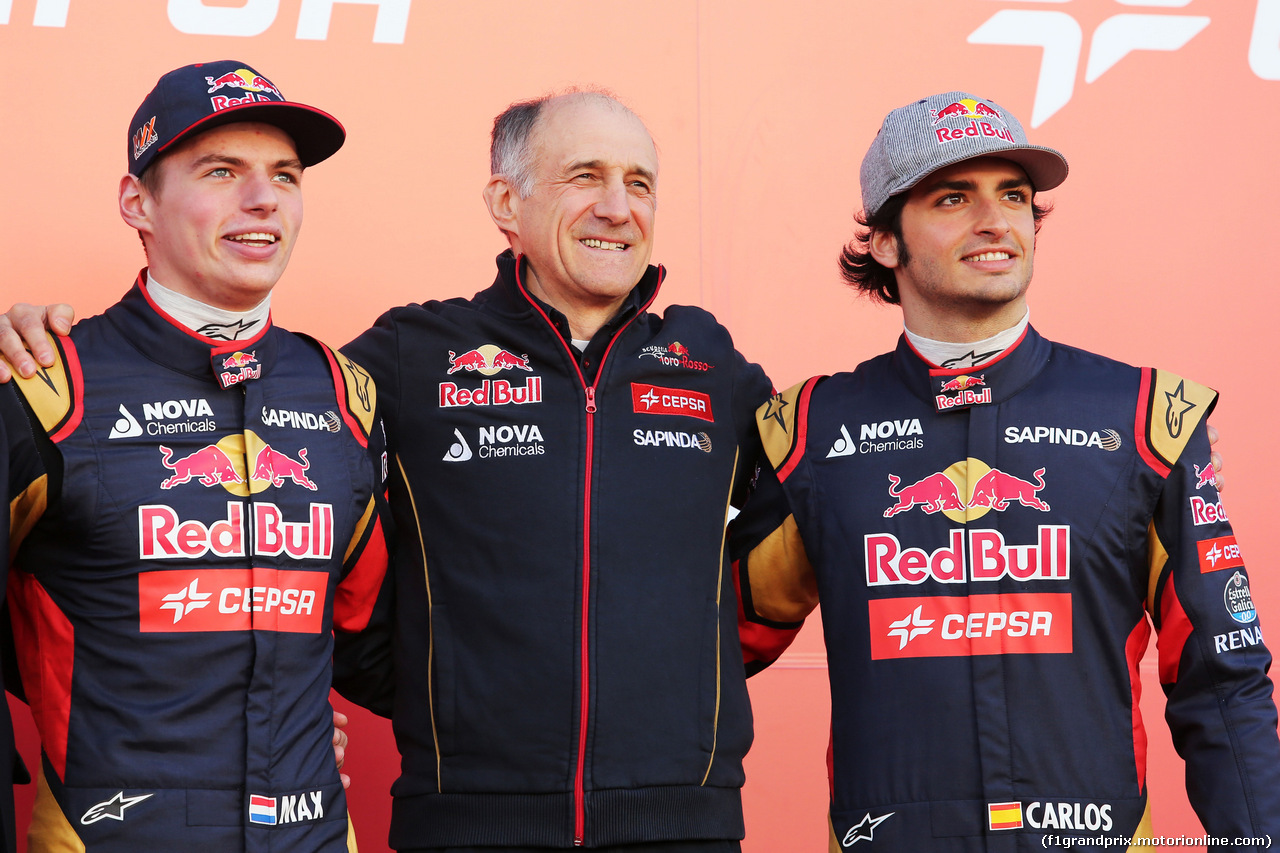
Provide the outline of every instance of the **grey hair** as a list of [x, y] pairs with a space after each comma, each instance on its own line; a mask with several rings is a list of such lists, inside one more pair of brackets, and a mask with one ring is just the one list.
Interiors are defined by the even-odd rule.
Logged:
[[495, 118], [491, 136], [490, 162], [491, 174], [504, 176], [520, 198], [526, 198], [534, 191], [535, 179], [536, 153], [534, 143], [534, 132], [542, 119], [544, 108], [553, 101], [566, 98], [604, 102], [630, 115], [636, 115], [613, 94], [603, 89], [574, 89], [547, 94], [534, 99], [514, 103]]

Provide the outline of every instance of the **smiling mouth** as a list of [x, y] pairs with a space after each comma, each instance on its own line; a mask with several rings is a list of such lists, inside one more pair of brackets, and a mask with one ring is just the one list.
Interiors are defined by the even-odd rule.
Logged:
[[615, 251], [622, 251], [628, 248], [628, 244], [624, 243], [605, 241], [593, 238], [587, 238], [580, 241], [583, 245], [593, 248]]
[[262, 232], [251, 232], [242, 234], [232, 235], [223, 238], [230, 241], [257, 246], [270, 245], [277, 242], [278, 238], [273, 234]]
[[975, 262], [988, 261], [997, 261], [1008, 260], [1012, 258], [1011, 253], [1000, 251], [990, 251], [979, 254], [966, 257], [962, 260]]

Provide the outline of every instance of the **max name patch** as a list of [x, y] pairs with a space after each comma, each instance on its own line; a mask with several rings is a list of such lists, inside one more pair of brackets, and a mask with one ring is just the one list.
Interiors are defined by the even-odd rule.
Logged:
[[631, 384], [634, 412], [647, 414], [678, 415], [696, 418], [708, 422], [714, 422], [710, 397], [705, 393], [632, 382]]
[[300, 793], [269, 796], [254, 794], [250, 795], [248, 809], [248, 819], [251, 824], [274, 826], [319, 821], [326, 815], [321, 790], [313, 790]]

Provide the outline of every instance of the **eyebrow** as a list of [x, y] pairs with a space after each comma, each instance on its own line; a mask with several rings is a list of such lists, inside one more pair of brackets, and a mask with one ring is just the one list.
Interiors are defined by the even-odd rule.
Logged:
[[[606, 167], [606, 163], [601, 160], [589, 160], [587, 161], [577, 161], [570, 165], [566, 171], [573, 172], [582, 169], [593, 169], [598, 170]], [[656, 174], [641, 166], [634, 165], [627, 168], [627, 173], [634, 173], [639, 175], [651, 183], [656, 184]]]
[[[247, 161], [238, 157], [220, 154], [208, 154], [196, 160], [192, 166], [199, 167], [220, 163], [240, 168], [245, 168], [249, 165]], [[270, 166], [274, 170], [289, 168], [301, 171], [304, 167], [300, 160], [296, 158], [285, 158], [277, 161]]]
[[[973, 180], [952, 179], [950, 180], [941, 180], [923, 187], [921, 192], [927, 195], [943, 190], [970, 191], [974, 190], [978, 187]], [[997, 186], [997, 190], [1022, 189], [1031, 189], [1032, 185], [1028, 177], [1017, 177], [1004, 179]]]

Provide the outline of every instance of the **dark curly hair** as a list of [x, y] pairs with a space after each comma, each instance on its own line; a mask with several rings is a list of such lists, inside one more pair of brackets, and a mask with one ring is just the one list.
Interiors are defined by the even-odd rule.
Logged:
[[[902, 234], [901, 217], [909, 193], [903, 192], [888, 198], [874, 216], [869, 217], [862, 211], [854, 219], [862, 228], [843, 249], [838, 262], [842, 276], [850, 286], [877, 301], [890, 304], [900, 304], [899, 294], [894, 270], [881, 265], [870, 253], [869, 246], [872, 233], [878, 231], [891, 233], [896, 241], [900, 263], [904, 265], [910, 261], [909, 251]], [[1040, 229], [1043, 219], [1052, 211], [1052, 205], [1040, 206], [1033, 198], [1032, 209], [1036, 234]]]

